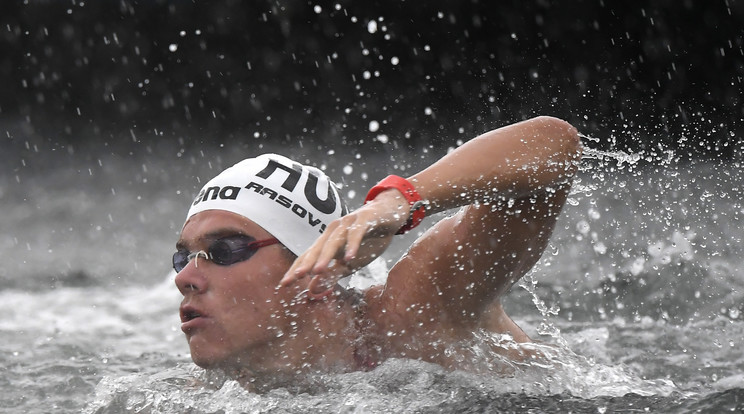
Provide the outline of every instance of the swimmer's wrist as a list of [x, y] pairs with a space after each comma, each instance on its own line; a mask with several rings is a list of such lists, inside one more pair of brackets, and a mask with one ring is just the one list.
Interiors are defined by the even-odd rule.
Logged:
[[395, 234], [404, 234], [419, 225], [426, 215], [426, 210], [427, 202], [422, 198], [413, 185], [407, 179], [394, 175], [390, 175], [384, 179], [370, 189], [365, 199], [364, 204], [368, 203], [384, 191], [390, 189], [396, 189], [404, 198], [407, 201], [409, 208], [408, 216], [406, 222]]

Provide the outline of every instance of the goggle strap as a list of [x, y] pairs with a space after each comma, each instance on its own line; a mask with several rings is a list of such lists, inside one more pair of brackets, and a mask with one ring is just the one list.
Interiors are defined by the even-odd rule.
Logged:
[[259, 241], [255, 241], [249, 244], [256, 250], [259, 248], [279, 243], [279, 240], [275, 238], [270, 238], [268, 239], [261, 240]]

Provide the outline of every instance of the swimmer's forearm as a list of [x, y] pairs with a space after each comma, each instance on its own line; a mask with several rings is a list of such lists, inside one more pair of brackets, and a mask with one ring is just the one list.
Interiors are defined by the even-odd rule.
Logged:
[[581, 155], [581, 144], [576, 129], [568, 123], [552, 117], [539, 117], [485, 133], [471, 140], [409, 179], [423, 198], [429, 201], [431, 210], [435, 212], [470, 204], [479, 201], [487, 201], [500, 196], [519, 198], [568, 182], [576, 172]]
[[[576, 170], [581, 151], [577, 131], [567, 123], [554, 118], [541, 117], [485, 133], [465, 144], [409, 179], [421, 197], [429, 202], [431, 213], [504, 196], [519, 198], [568, 182]], [[410, 204], [398, 189], [391, 188], [380, 193], [371, 201], [353, 212], [333, 221], [311, 247], [296, 260], [280, 282], [280, 286], [288, 286], [309, 275], [315, 281], [308, 285], [312, 293], [321, 293], [322, 289], [312, 290], [318, 286], [332, 286], [338, 279], [369, 263], [384, 252], [393, 236], [406, 222], [410, 213]]]

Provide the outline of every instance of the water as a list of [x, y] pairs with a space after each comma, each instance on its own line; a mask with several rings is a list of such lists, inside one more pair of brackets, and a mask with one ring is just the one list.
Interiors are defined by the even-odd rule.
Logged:
[[[647, 154], [589, 151], [555, 235], [540, 263], [505, 300], [506, 309], [530, 335], [550, 345], [536, 345], [550, 356], [547, 363], [524, 366], [494, 361], [494, 373], [447, 372], [432, 364], [394, 359], [371, 372], [316, 376], [260, 394], [246, 391], [216, 372], [205, 372], [191, 364], [176, 311], [180, 300], [169, 271], [170, 255], [190, 199], [199, 183], [248, 153], [246, 147], [188, 151], [144, 151], [132, 154], [100, 151], [56, 154], [49, 149], [25, 150], [7, 167], [0, 190], [3, 207], [0, 241], [6, 259], [0, 272], [2, 309], [0, 353], [0, 412], [57, 412], [423, 412], [741, 412], [744, 408], [744, 313], [742, 172], [738, 160], [683, 163], [670, 153]], [[341, 177], [354, 207], [370, 183], [362, 177], [380, 178], [379, 161], [363, 157], [351, 167], [334, 155], [325, 163], [332, 176]], [[508, 339], [484, 336], [481, 343], [465, 344], [475, 358], [488, 359], [479, 344]], [[307, 150], [299, 158], [322, 159], [330, 154]], [[416, 162], [398, 168], [414, 168], [428, 160], [409, 154]], [[400, 238], [392, 248], [398, 250], [411, 240]]]

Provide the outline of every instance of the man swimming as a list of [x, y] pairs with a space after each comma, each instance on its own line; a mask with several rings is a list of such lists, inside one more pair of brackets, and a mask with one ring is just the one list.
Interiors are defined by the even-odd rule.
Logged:
[[[444, 350], [470, 339], [479, 330], [510, 335], [519, 344], [531, 340], [505, 313], [499, 298], [533, 267], [544, 250], [566, 198], [582, 152], [576, 128], [556, 118], [539, 117], [490, 131], [473, 139], [407, 179], [391, 175], [371, 189], [363, 206], [349, 213], [335, 187], [323, 172], [271, 153], [247, 159], [226, 170], [206, 184], [190, 208], [173, 259], [177, 286], [184, 297], [179, 313], [194, 363], [204, 368], [219, 368], [243, 382], [261, 375], [293, 374], [315, 370], [339, 372], [371, 369], [390, 358], [409, 358], [432, 362], [451, 369], [460, 368], [457, 357]], [[424, 233], [389, 271], [386, 282], [357, 293], [342, 289], [336, 282], [368, 264], [386, 250], [396, 233], [409, 231], [426, 215], [461, 207], [455, 214], [436, 223]]]

